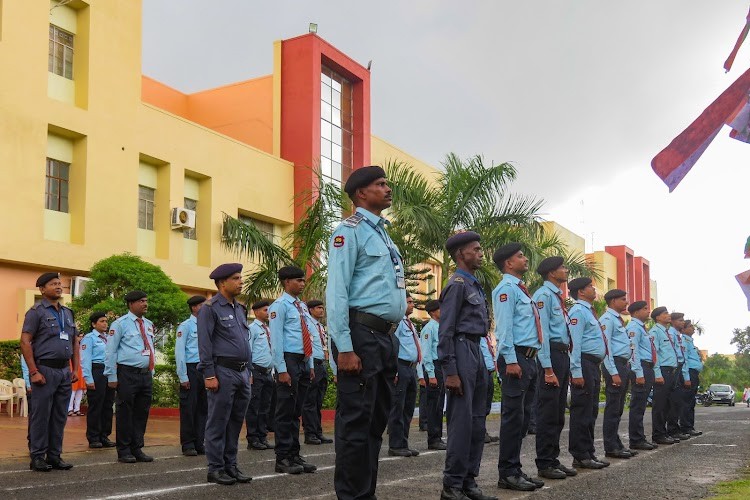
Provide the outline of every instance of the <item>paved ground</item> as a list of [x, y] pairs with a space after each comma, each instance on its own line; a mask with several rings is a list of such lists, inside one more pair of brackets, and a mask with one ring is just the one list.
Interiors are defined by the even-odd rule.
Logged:
[[[153, 419], [149, 424], [147, 452], [158, 458], [153, 464], [115, 464], [115, 451], [107, 450], [66, 452], [63, 458], [75, 464], [75, 468], [67, 472], [33, 473], [28, 471], [28, 458], [0, 458], [0, 498], [56, 498], [99, 498], [116, 499], [139, 498], [180, 499], [186, 498], [333, 499], [333, 446], [303, 446], [303, 454], [320, 468], [317, 473], [294, 476], [273, 473], [274, 452], [240, 450], [240, 468], [255, 477], [250, 484], [225, 487], [205, 483], [206, 469], [203, 457], [188, 458], [179, 454], [179, 447], [165, 443], [174, 436], [178, 425], [175, 419]], [[680, 499], [705, 497], [712, 483], [734, 477], [738, 469], [750, 461], [750, 409], [738, 406], [733, 408], [713, 406], [696, 410], [698, 427], [705, 432], [703, 436], [672, 446], [663, 446], [653, 452], [643, 452], [631, 460], [613, 460], [612, 466], [601, 471], [584, 471], [579, 476], [559, 481], [547, 481], [546, 487], [533, 493], [518, 494], [496, 489], [498, 448], [495, 444], [486, 446], [480, 480], [483, 489], [504, 499], [519, 498], [552, 499], [641, 499], [645, 498]], [[417, 458], [396, 458], [381, 454], [378, 499], [406, 499], [439, 498], [444, 452], [425, 451]], [[10, 428], [19, 425], [21, 420], [9, 424], [10, 419], [0, 419], [0, 437], [3, 451], [19, 442], [18, 436], [11, 440], [7, 439]], [[527, 473], [535, 474], [533, 439], [527, 438], [524, 443], [522, 460]], [[71, 430], [66, 449], [77, 449], [84, 418], [70, 423]], [[417, 449], [426, 450], [425, 434], [412, 430], [412, 443]], [[488, 427], [496, 433], [499, 425], [496, 416], [491, 416]], [[565, 451], [564, 462], [570, 464], [571, 459]], [[600, 438], [597, 443], [597, 452], [602, 448]], [[567, 428], [562, 441], [567, 444]]]

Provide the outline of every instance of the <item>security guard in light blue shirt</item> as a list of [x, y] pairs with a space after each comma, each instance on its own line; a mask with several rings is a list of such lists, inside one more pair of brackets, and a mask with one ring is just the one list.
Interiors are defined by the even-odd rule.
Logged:
[[320, 299], [308, 300], [307, 305], [313, 325], [311, 332], [313, 341], [313, 352], [315, 376], [310, 385], [302, 410], [302, 421], [305, 433], [305, 443], [316, 445], [332, 443], [332, 439], [324, 436], [322, 425], [322, 407], [328, 385], [328, 372], [325, 362], [328, 357], [325, 327], [320, 322], [325, 315], [325, 305]]
[[[628, 429], [629, 439], [629, 450], [654, 450], [654, 445], [647, 440], [644, 429], [643, 419], [647, 406], [647, 399], [654, 385], [656, 377], [655, 370], [659, 369], [655, 346], [652, 338], [646, 331], [644, 322], [648, 317], [650, 311], [647, 301], [636, 301], [627, 307], [632, 318], [626, 327], [626, 331], [633, 345], [633, 352], [630, 360], [631, 374], [631, 394]], [[661, 378], [661, 372], [657, 377]]]
[[271, 416], [272, 402], [275, 390], [275, 384], [273, 376], [273, 360], [271, 346], [270, 330], [267, 324], [269, 313], [270, 302], [266, 300], [261, 300], [253, 303], [252, 308], [255, 319], [250, 326], [250, 342], [252, 346], [252, 386], [251, 397], [245, 417], [247, 434], [248, 448], [259, 450], [271, 449], [275, 446], [268, 442], [267, 438]]
[[420, 407], [420, 411], [425, 411], [427, 432], [428, 449], [435, 449], [439, 450], [446, 449], [446, 443], [442, 440], [443, 420], [443, 412], [445, 397], [443, 371], [438, 359], [440, 304], [439, 300], [430, 300], [425, 305], [425, 310], [431, 318], [423, 327], [421, 331], [422, 358], [422, 375], [425, 379], [425, 405]]
[[[308, 369], [313, 369], [313, 356], [305, 356], [304, 350], [301, 317], [306, 322], [314, 356], [315, 343], [314, 339], [316, 330], [312, 319], [309, 314], [306, 304], [297, 298], [285, 293], [269, 307], [273, 363], [275, 369], [279, 374], [287, 371], [284, 353], [291, 353], [303, 355]], [[300, 314], [296, 303], [302, 311]]]
[[200, 361], [198, 339], [197, 316], [206, 298], [200, 295], [194, 295], [187, 300], [187, 304], [190, 309], [191, 316], [178, 326], [175, 347], [175, 354], [177, 373], [180, 384], [180, 438], [183, 455], [194, 456], [205, 453], [204, 442], [208, 408], [207, 397], [203, 376], [197, 367]]
[[683, 388], [684, 403], [683, 410], [680, 416], [679, 424], [680, 430], [683, 434], [688, 434], [691, 436], [699, 436], [703, 432], [695, 430], [695, 398], [700, 381], [699, 375], [703, 368], [703, 363], [700, 354], [695, 346], [693, 342], [693, 335], [695, 328], [691, 320], [685, 320], [682, 332], [682, 338], [685, 351], [686, 365], [688, 365], [691, 388]]
[[90, 324], [94, 329], [81, 340], [81, 359], [82, 373], [87, 386], [88, 411], [86, 415], [87, 423], [87, 437], [90, 448], [114, 447], [115, 443], [108, 439], [112, 429], [113, 405], [115, 398], [115, 390], [109, 387], [107, 378], [104, 374], [107, 342], [108, 321], [104, 312], [93, 312], [89, 318]]
[[667, 422], [667, 430], [670, 435], [679, 439], [689, 439], [691, 436], [687, 433], [681, 432], [680, 428], [679, 419], [683, 412], [685, 404], [684, 390], [690, 390], [691, 386], [689, 370], [685, 358], [685, 354], [682, 336], [681, 332], [685, 324], [684, 313], [674, 312], [670, 314], [671, 321], [671, 325], [668, 332], [673, 344], [677, 361], [677, 375], [675, 378], [675, 389], [671, 397], [670, 409]]
[[[252, 345], [252, 360], [253, 364], [270, 371], [273, 367], [273, 358], [271, 350], [270, 337], [270, 330], [267, 329], [267, 325], [256, 318], [250, 325], [250, 341]], [[271, 303], [261, 307], [267, 307]]]
[[653, 336], [658, 362], [660, 366], [659, 371], [664, 383], [655, 385], [652, 410], [652, 434], [653, 442], [657, 444], [673, 444], [680, 441], [670, 436], [667, 428], [669, 415], [672, 405], [673, 394], [676, 388], [677, 368], [677, 359], [673, 340], [668, 333], [668, 329], [671, 319], [666, 307], [657, 307], [651, 313], [651, 317], [656, 323], [648, 333]]
[[492, 294], [495, 307], [495, 329], [498, 342], [498, 356], [502, 357], [507, 364], [517, 363], [516, 348], [529, 348], [533, 351], [537, 351], [542, 347], [538, 339], [537, 326], [537, 311], [531, 297], [521, 287], [522, 281], [509, 273], [505, 273], [499, 285], [494, 289]]
[[[438, 334], [439, 322], [431, 318], [423, 327], [421, 331], [422, 349], [423, 358], [422, 365], [426, 378], [435, 378], [436, 374], [435, 371], [436, 367], [435, 362], [437, 359]], [[439, 310], [439, 302], [434, 301], [438, 307], [427, 313]]]

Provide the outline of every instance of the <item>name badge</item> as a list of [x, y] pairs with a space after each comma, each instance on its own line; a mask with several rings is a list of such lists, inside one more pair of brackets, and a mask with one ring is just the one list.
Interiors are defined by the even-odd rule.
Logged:
[[69, 340], [69, 336], [68, 333], [64, 332], [61, 332], [60, 335], [60, 339], [67, 341]]
[[150, 356], [151, 354], [151, 353], [150, 349], [145, 349], [142, 351], [142, 355], [145, 356]]
[[397, 284], [397, 287], [401, 289], [405, 289], [405, 278], [402, 276], [397, 276], [396, 280]]

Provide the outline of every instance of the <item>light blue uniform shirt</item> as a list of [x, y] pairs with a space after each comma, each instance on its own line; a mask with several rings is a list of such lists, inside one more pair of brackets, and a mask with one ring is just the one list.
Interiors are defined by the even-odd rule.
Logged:
[[87, 384], [95, 384], [92, 371], [92, 363], [98, 363], [102, 364], [105, 362], [107, 341], [106, 337], [107, 333], [99, 334], [97, 330], [93, 330], [84, 336], [80, 343], [80, 360], [83, 378]]
[[591, 304], [583, 300], [577, 300], [575, 304], [572, 306], [569, 314], [571, 321], [570, 329], [573, 340], [573, 350], [570, 358], [571, 378], [582, 378], [582, 374], [581, 355], [585, 353], [604, 359], [606, 350], [601, 325], [594, 314]]
[[545, 281], [543, 285], [533, 294], [533, 302], [538, 308], [543, 334], [543, 342], [540, 350], [538, 354], [538, 358], [543, 368], [551, 368], [550, 347], [549, 342], [555, 342], [569, 345], [570, 341], [569, 332], [569, 328], [563, 311], [562, 298], [562, 293], [559, 288], [549, 281]]
[[117, 382], [117, 364], [125, 365], [138, 368], [148, 368], [150, 360], [149, 350], [153, 352], [153, 345], [154, 329], [151, 321], [143, 317], [143, 324], [148, 342], [148, 348], [144, 345], [139, 327], [136, 321], [137, 317], [131, 311], [115, 320], [110, 327], [109, 336], [107, 344], [104, 373], [108, 378], [108, 382]]
[[[487, 337], [480, 337], [480, 349], [485, 362], [485, 366], [489, 372], [495, 372], [495, 360], [490, 352]], [[489, 382], [492, 382], [491, 378]]]
[[537, 308], [530, 297], [526, 295], [519, 285], [520, 279], [506, 272], [497, 287], [493, 290], [492, 295], [495, 323], [495, 335], [498, 342], [498, 358], [502, 355], [507, 365], [517, 363], [515, 346], [528, 347], [539, 349], [541, 345], [538, 340], [535, 317], [538, 312]]
[[250, 324], [249, 331], [249, 340], [251, 344], [252, 352], [252, 363], [259, 366], [267, 369], [272, 367], [273, 363], [273, 359], [270, 342], [270, 330], [264, 323], [257, 319]]
[[26, 363], [25, 359], [22, 354], [20, 360], [21, 358], [22, 377], [24, 378], [27, 390], [32, 387], [31, 386], [28, 366]]
[[657, 357], [660, 367], [671, 367], [676, 368], [677, 364], [676, 351], [672, 344], [673, 340], [668, 333], [667, 328], [656, 323], [651, 329], [649, 333], [653, 335], [657, 353]]
[[415, 328], [412, 324], [410, 329], [408, 318], [404, 317], [399, 324], [395, 332], [395, 335], [398, 339], [400, 344], [398, 356], [399, 359], [410, 362], [414, 362], [418, 361], [418, 352], [415, 338], [418, 339], [418, 335]]
[[668, 332], [674, 344], [677, 361], [678, 364], [684, 363], [685, 359], [682, 342], [682, 337], [680, 332], [673, 327], [669, 326]]
[[[349, 310], [353, 309], [372, 314], [390, 322], [397, 323], [403, 318], [406, 310], [406, 299], [405, 288], [400, 288], [397, 283], [397, 278], [403, 279], [403, 262], [397, 248], [385, 231], [386, 220], [358, 206], [355, 214], [344, 221], [334, 231], [329, 245], [328, 264], [328, 278], [326, 291], [327, 321], [329, 333], [340, 352], [353, 352], [349, 322]], [[396, 252], [400, 270], [397, 275], [386, 241]], [[364, 219], [375, 225], [377, 229], [370, 226]]]
[[625, 357], [630, 358], [631, 353], [630, 344], [630, 340], [624, 324], [619, 313], [608, 307], [599, 320], [604, 329], [604, 333], [607, 339], [608, 347], [608, 354], [604, 360], [604, 367], [611, 376], [618, 374], [614, 359], [616, 357]]
[[175, 348], [176, 372], [181, 383], [189, 382], [186, 363], [197, 363], [200, 361], [197, 331], [197, 317], [191, 314], [189, 318], [183, 322], [178, 327]]
[[438, 351], [437, 351], [439, 336], [438, 337], [439, 327], [439, 323], [433, 319], [430, 319], [424, 326], [421, 331], [422, 354], [423, 356], [422, 365], [424, 370], [429, 378], [435, 378], [435, 362], [438, 358]]
[[687, 359], [686, 365], [688, 366], [688, 369], [693, 369], [701, 372], [703, 368], [703, 363], [699, 352], [697, 348], [694, 344], [692, 336], [688, 335], [683, 335], [683, 342], [685, 349], [685, 355]]
[[[652, 358], [651, 342], [654, 337], [646, 331], [644, 323], [636, 318], [632, 318], [628, 324], [626, 330], [634, 346], [633, 356], [630, 363], [631, 369], [638, 378], [644, 377], [643, 368], [640, 360], [651, 362]], [[657, 359], [654, 368], [655, 373], [659, 367], [657, 355]]]
[[[321, 331], [323, 327], [316, 319], [311, 317], [312, 322], [314, 327], [311, 331], [313, 338], [313, 359], [324, 360], [325, 358], [325, 350], [323, 342], [321, 339]], [[323, 329], [323, 338], [325, 338], [325, 334]]]
[[[285, 292], [269, 308], [270, 327], [272, 343], [273, 364], [277, 373], [286, 373], [287, 369], [284, 357], [285, 352], [289, 353], [304, 354], [300, 313], [295, 303], [296, 301], [303, 314], [314, 346], [316, 328], [305, 303]], [[309, 368], [313, 368], [313, 356], [307, 360]]]

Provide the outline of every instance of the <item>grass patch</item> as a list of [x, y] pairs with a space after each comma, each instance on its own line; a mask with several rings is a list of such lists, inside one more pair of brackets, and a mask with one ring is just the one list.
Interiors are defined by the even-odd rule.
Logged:
[[710, 497], [719, 500], [745, 500], [750, 498], [750, 466], [747, 466], [741, 470], [742, 479], [724, 482], [719, 483], [712, 488], [712, 493], [716, 496]]

